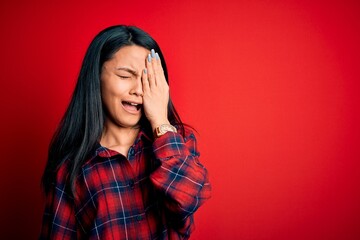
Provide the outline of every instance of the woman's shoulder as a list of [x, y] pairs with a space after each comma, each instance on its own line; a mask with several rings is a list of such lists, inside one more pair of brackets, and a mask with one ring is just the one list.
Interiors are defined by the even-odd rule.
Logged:
[[[77, 177], [81, 177], [83, 170], [89, 168], [96, 163], [96, 161], [100, 160], [102, 158], [97, 158], [97, 157], [100, 153], [100, 148], [101, 146], [99, 145], [87, 155], [80, 165], [80, 170], [82, 170], [78, 172]], [[72, 171], [72, 168], [74, 168], [74, 161], [72, 157], [66, 157], [59, 166], [57, 170], [57, 178], [65, 179], [69, 176]]]

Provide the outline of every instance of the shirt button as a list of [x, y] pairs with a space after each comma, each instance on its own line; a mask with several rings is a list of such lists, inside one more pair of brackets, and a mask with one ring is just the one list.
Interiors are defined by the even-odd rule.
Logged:
[[137, 221], [141, 221], [143, 219], [142, 215], [139, 215], [136, 217]]
[[129, 153], [130, 156], [133, 156], [135, 151], [134, 150], [133, 148], [130, 148]]
[[130, 188], [133, 189], [134, 189], [134, 181], [132, 180], [131, 179], [128, 183]]

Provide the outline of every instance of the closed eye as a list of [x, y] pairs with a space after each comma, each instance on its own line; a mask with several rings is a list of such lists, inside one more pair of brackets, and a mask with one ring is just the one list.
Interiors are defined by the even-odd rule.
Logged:
[[131, 77], [132, 76], [118, 75], [119, 78], [124, 79], [130, 79]]
[[[127, 67], [120, 67], [116, 69], [118, 71], [117, 75], [122, 79], [130, 79], [132, 76], [137, 77], [138, 75], [138, 73], [134, 70]], [[130, 74], [132, 75], [127, 75]]]

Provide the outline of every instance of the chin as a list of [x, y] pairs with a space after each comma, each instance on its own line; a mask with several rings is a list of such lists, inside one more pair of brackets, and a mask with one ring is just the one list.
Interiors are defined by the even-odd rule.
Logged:
[[141, 123], [140, 119], [142, 118], [140, 117], [133, 117], [135, 116], [124, 118], [124, 116], [112, 116], [114, 117], [108, 115], [108, 116], [105, 121], [105, 124], [109, 126], [111, 126], [111, 125], [123, 128], [135, 128], [140, 127]]
[[136, 128], [140, 127], [140, 119], [136, 119], [138, 120], [124, 121], [117, 121], [117, 125], [121, 127], [130, 128]]

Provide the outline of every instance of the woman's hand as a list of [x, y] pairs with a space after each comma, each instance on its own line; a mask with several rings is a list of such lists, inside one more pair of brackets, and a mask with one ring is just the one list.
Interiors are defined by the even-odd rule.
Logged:
[[153, 130], [162, 124], [169, 124], [167, 116], [167, 110], [169, 99], [169, 87], [167, 83], [165, 78], [164, 73], [159, 56], [153, 49], [148, 56], [146, 60], [146, 67], [142, 74], [143, 96], [143, 105], [145, 114], [151, 125]]

